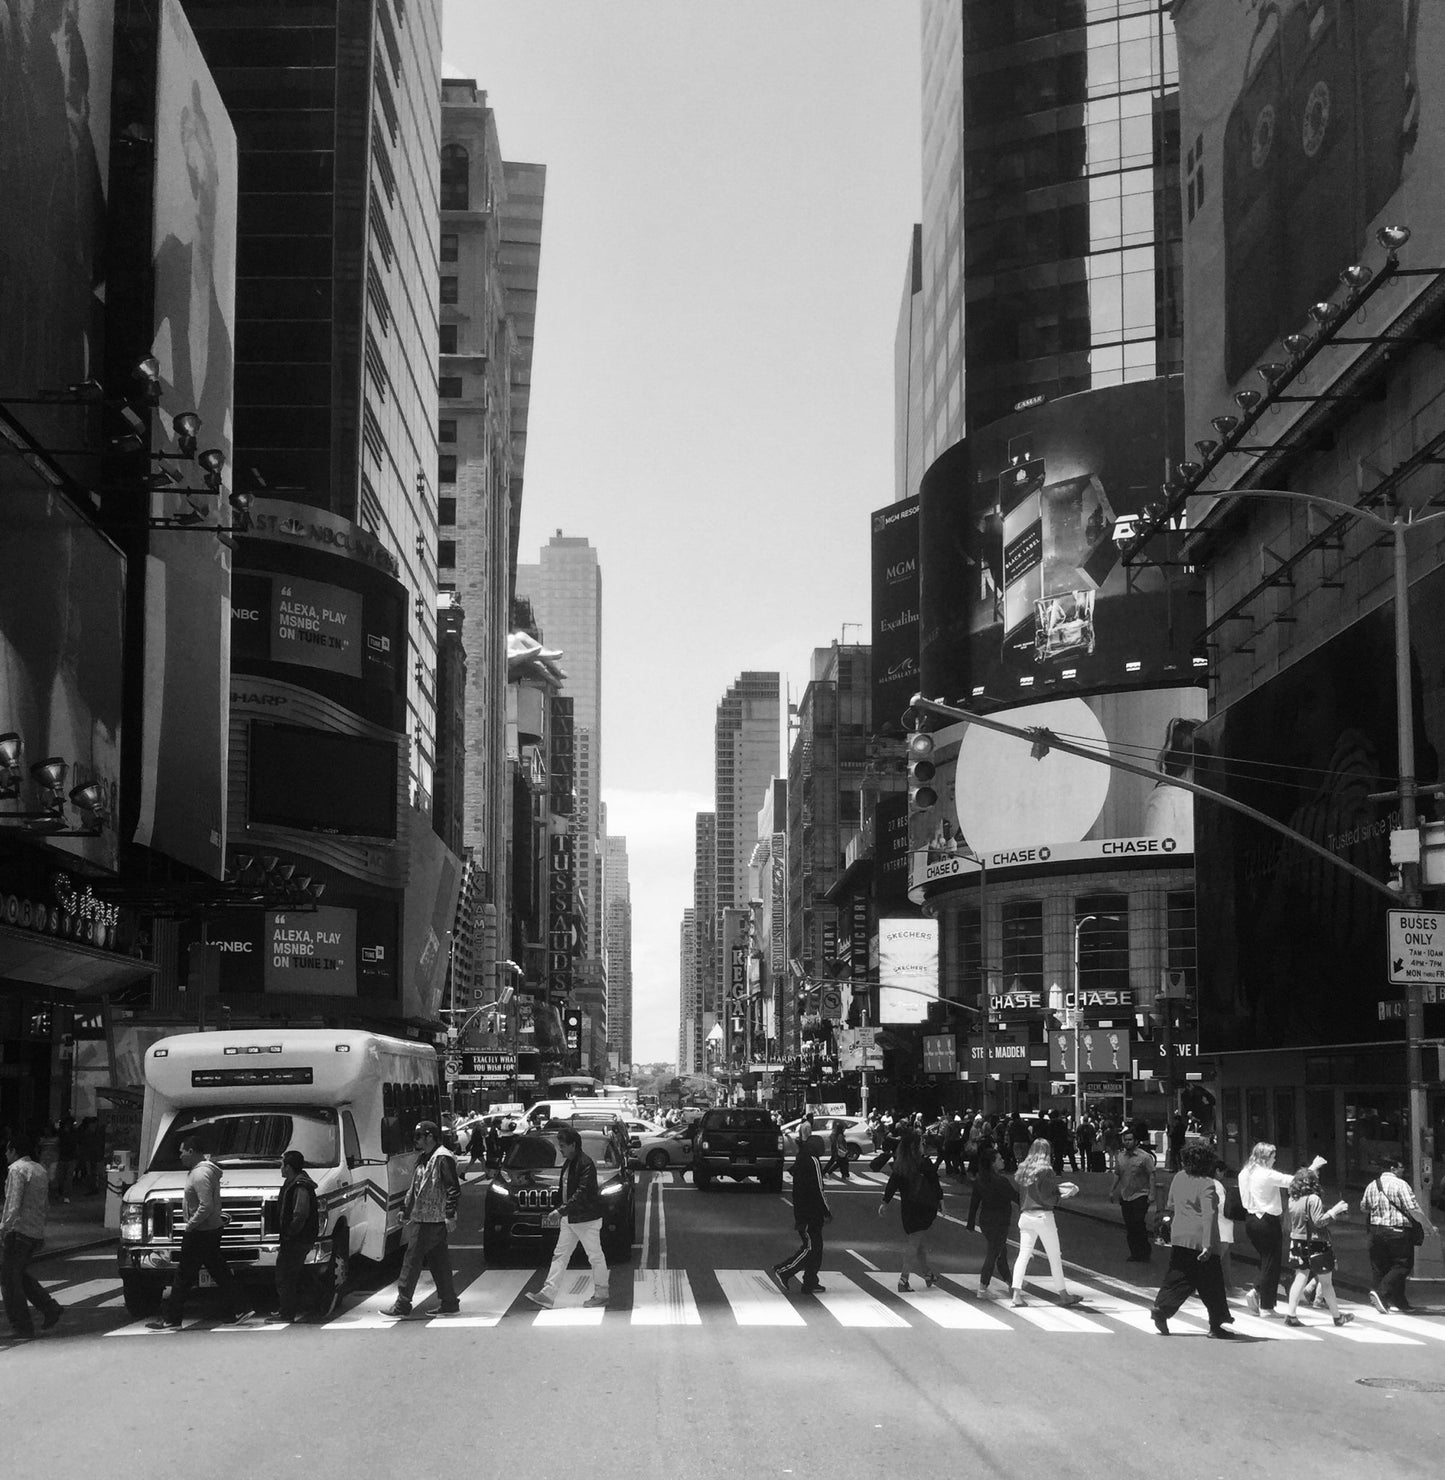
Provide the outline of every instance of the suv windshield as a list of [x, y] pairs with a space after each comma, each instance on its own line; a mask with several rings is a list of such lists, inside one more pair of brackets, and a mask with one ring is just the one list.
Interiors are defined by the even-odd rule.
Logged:
[[[554, 1169], [564, 1160], [556, 1135], [532, 1132], [514, 1139], [504, 1158], [503, 1167], [515, 1171], [532, 1171]], [[583, 1153], [590, 1157], [598, 1167], [618, 1167], [620, 1162], [615, 1145], [607, 1135], [583, 1130], [580, 1134]]]
[[199, 1133], [211, 1159], [221, 1166], [263, 1166], [275, 1168], [285, 1150], [299, 1150], [309, 1166], [335, 1166], [339, 1160], [337, 1112], [323, 1107], [268, 1106], [263, 1108], [239, 1107], [200, 1107], [180, 1111], [162, 1138], [149, 1165], [149, 1171], [184, 1171], [179, 1152], [181, 1138], [190, 1131]]

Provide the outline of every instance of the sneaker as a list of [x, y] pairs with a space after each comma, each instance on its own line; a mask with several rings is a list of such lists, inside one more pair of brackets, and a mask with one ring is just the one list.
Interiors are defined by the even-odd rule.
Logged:
[[397, 1302], [382, 1311], [381, 1315], [385, 1317], [399, 1320], [409, 1318], [413, 1313], [411, 1307]]
[[594, 1295], [584, 1302], [584, 1308], [599, 1308], [606, 1309], [609, 1303], [608, 1296]]
[[1236, 1339], [1236, 1333], [1223, 1326], [1211, 1327], [1207, 1333], [1207, 1337], [1215, 1339]]
[[158, 1331], [179, 1331], [182, 1323], [178, 1320], [172, 1320], [161, 1317], [157, 1317], [146, 1322], [146, 1329]]
[[452, 1304], [454, 1305], [439, 1306], [436, 1314], [444, 1316], [460, 1314], [460, 1304]]
[[912, 1292], [912, 1287], [908, 1280], [900, 1279], [896, 1287], [899, 1292]]
[[53, 1329], [61, 1319], [64, 1312], [64, 1308], [58, 1305], [43, 1317], [42, 1328], [47, 1331]]
[[1170, 1334], [1167, 1318], [1164, 1314], [1156, 1310], [1151, 1310], [1151, 1319], [1158, 1333], [1166, 1336]]
[[551, 1309], [553, 1304], [552, 1300], [539, 1292], [524, 1292], [524, 1298], [531, 1303], [543, 1309]]
[[1015, 1290], [1011, 1293], [1010, 1304], [1012, 1308], [1021, 1308], [1025, 1307], [1027, 1303], [1021, 1291]]
[[1246, 1292], [1245, 1300], [1249, 1311], [1253, 1316], [1259, 1316], [1261, 1308], [1257, 1290], [1251, 1289]]
[[936, 1273], [931, 1272], [925, 1276], [924, 1284], [926, 1288], [932, 1288], [936, 1285], [938, 1277]]
[[802, 1293], [806, 1295], [814, 1295], [822, 1293], [826, 1293], [826, 1287], [820, 1284], [815, 1284], [810, 1286], [802, 1286]]
[[980, 1299], [991, 1300], [995, 1298], [994, 1292], [987, 1286], [979, 1286], [973, 1291], [967, 1293], [973, 1294]]
[[1343, 1312], [1333, 1317], [1333, 1323], [1336, 1327], [1340, 1327], [1350, 1323], [1355, 1319], [1353, 1313]]
[[776, 1266], [770, 1270], [771, 1276], [786, 1296], [791, 1296], [790, 1280], [792, 1275], [783, 1275]]
[[1376, 1311], [1382, 1314], [1387, 1313], [1387, 1308], [1382, 1298], [1377, 1291], [1371, 1290], [1369, 1293], [1369, 1300]]
[[1071, 1307], [1083, 1303], [1083, 1296], [1075, 1292], [1066, 1292], [1059, 1296], [1058, 1303], [1064, 1307]]
[[1327, 1308], [1327, 1301], [1322, 1292], [1316, 1291], [1311, 1300], [1311, 1306], [1315, 1309], [1323, 1309]]
[[1284, 1324], [1288, 1327], [1295, 1328], [1299, 1328], [1303, 1326], [1303, 1322], [1298, 1317], [1291, 1315], [1284, 1316]]
[[248, 1324], [253, 1318], [256, 1312], [249, 1310], [245, 1310], [234, 1313], [222, 1324], [239, 1325]]

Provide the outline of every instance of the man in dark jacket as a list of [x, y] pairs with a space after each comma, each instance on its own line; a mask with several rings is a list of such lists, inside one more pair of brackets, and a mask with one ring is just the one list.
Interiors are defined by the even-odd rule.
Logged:
[[318, 1238], [320, 1221], [316, 1186], [305, 1170], [304, 1156], [293, 1148], [284, 1153], [281, 1161], [282, 1185], [279, 1201], [279, 1244], [275, 1273], [277, 1297], [277, 1318], [282, 1321], [296, 1321], [303, 1317], [302, 1305], [309, 1304], [310, 1281], [305, 1260]]
[[546, 1280], [540, 1292], [527, 1292], [525, 1299], [544, 1308], [551, 1308], [559, 1285], [574, 1249], [580, 1242], [590, 1263], [593, 1279], [593, 1294], [583, 1305], [590, 1308], [606, 1308], [610, 1294], [608, 1265], [601, 1246], [602, 1206], [595, 1164], [583, 1151], [580, 1134], [572, 1127], [563, 1125], [557, 1131], [558, 1144], [565, 1159], [559, 1182], [559, 1206], [545, 1219], [547, 1226], [558, 1228], [558, 1241]]
[[800, 1135], [797, 1156], [791, 1169], [794, 1222], [802, 1241], [798, 1250], [788, 1259], [773, 1267], [772, 1272], [785, 1293], [790, 1293], [789, 1282], [794, 1275], [801, 1273], [803, 1294], [818, 1294], [825, 1290], [818, 1280], [823, 1254], [823, 1226], [832, 1216], [823, 1191], [821, 1168], [811, 1139], [806, 1140]]

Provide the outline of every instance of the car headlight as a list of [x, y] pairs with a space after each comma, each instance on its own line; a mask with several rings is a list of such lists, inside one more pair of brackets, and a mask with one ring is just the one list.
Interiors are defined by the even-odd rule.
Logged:
[[622, 1191], [623, 1184], [619, 1183], [612, 1183], [600, 1189], [601, 1195], [605, 1197], [615, 1195]]
[[495, 1195], [502, 1198], [511, 1198], [511, 1192], [508, 1186], [494, 1181], [489, 1187], [488, 1196]]
[[701, 1150], [705, 1152], [710, 1150], [710, 1143], [706, 1140], [701, 1141]]
[[120, 1239], [124, 1242], [137, 1242], [143, 1239], [144, 1205], [140, 1202], [123, 1204], [120, 1215]]

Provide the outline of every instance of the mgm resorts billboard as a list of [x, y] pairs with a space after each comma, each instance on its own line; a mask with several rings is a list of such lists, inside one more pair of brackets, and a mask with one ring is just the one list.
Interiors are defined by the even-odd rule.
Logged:
[[1182, 687], [1058, 699], [1009, 711], [1006, 721], [1020, 729], [1043, 727], [1104, 756], [1115, 756], [1156, 772], [1153, 780], [1053, 749], [1036, 759], [1028, 741], [964, 722], [934, 732], [937, 804], [912, 818], [911, 899], [920, 903], [955, 881], [975, 878], [981, 858], [990, 875], [1100, 865], [1190, 866], [1194, 852], [1194, 796], [1174, 779], [1194, 780], [1196, 733], [1206, 714], [1206, 697], [1202, 688]]
[[[1377, 272], [1386, 256], [1375, 234], [1384, 227], [1409, 228], [1399, 261], [1406, 270], [1438, 267], [1445, 240], [1445, 5], [1432, 0], [1176, 0], [1173, 19], [1179, 58], [1183, 192], [1187, 443], [1215, 436], [1210, 419], [1233, 411], [1236, 392], [1261, 390], [1258, 366], [1290, 361], [1283, 337], [1317, 332], [1312, 307], [1339, 297], [1341, 272], [1358, 265]], [[1285, 441], [1314, 396], [1321, 396], [1367, 352], [1369, 340], [1419, 308], [1422, 295], [1440, 292], [1431, 273], [1398, 277], [1370, 301], [1366, 322], [1351, 326], [1312, 361], [1300, 400], [1275, 406], [1249, 433], [1250, 442]]]
[[1180, 565], [1123, 565], [1114, 531], [1160, 497], [1160, 487], [1181, 442], [1182, 398], [1178, 378], [1161, 378], [1079, 393], [1001, 419], [947, 450], [922, 477], [918, 538], [920, 557], [919, 645], [921, 693], [984, 710], [1047, 696], [1189, 680], [1197, 666], [1191, 644], [1204, 624], [1202, 584]]

